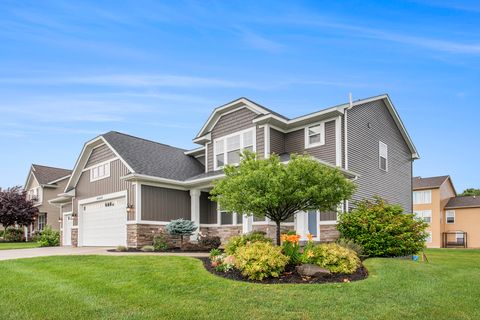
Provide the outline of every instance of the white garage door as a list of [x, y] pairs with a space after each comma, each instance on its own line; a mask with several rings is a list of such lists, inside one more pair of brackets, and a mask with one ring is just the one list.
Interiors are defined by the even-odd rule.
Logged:
[[126, 201], [125, 197], [81, 205], [82, 215], [83, 215], [81, 228], [82, 236], [81, 244], [84, 246], [111, 246], [126, 245]]

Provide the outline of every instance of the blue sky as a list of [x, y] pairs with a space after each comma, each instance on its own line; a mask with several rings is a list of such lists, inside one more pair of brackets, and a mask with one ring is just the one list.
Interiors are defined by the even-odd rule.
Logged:
[[477, 97], [480, 87], [480, 4], [475, 2], [445, 1], [294, 1], [202, 1], [196, 2], [122, 1], [2, 1], [0, 7], [0, 187], [23, 184], [31, 163], [72, 168], [84, 142], [103, 132], [115, 130], [185, 148], [195, 147], [191, 140], [215, 107], [243, 95], [290, 117], [297, 116], [347, 101], [349, 91], [357, 99], [384, 93], [389, 93], [422, 157], [414, 166], [414, 174], [423, 176], [451, 174], [459, 191], [469, 187], [480, 187], [480, 172], [478, 168], [480, 132], [480, 106]]

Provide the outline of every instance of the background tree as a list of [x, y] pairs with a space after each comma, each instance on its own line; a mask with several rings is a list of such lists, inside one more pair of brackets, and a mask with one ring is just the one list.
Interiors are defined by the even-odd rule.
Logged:
[[224, 170], [226, 177], [214, 182], [214, 189], [210, 192], [212, 200], [217, 201], [222, 210], [260, 217], [267, 217], [276, 223], [276, 242], [280, 245], [280, 224], [293, 216], [296, 212], [317, 209], [323, 211], [337, 210], [338, 204], [351, 197], [355, 189], [354, 183], [345, 178], [343, 174], [337, 169], [326, 166], [308, 156], [300, 156], [292, 155], [290, 161], [286, 164], [282, 163], [277, 155], [273, 155], [266, 159], [258, 159], [254, 153], [245, 152], [239, 165], [235, 166], [227, 165]]
[[34, 222], [35, 219], [38, 214], [38, 210], [32, 201], [27, 200], [26, 193], [19, 185], [8, 189], [0, 189], [0, 223], [4, 226], [5, 230], [9, 227], [17, 224], [21, 226], [27, 226]]
[[469, 189], [465, 189], [459, 196], [480, 196], [480, 189], [472, 188], [467, 188]]

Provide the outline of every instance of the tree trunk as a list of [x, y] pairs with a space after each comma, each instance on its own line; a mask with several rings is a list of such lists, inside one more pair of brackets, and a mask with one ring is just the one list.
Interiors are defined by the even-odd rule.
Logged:
[[280, 221], [276, 221], [276, 241], [277, 245], [281, 246], [281, 230], [280, 223], [281, 223]]

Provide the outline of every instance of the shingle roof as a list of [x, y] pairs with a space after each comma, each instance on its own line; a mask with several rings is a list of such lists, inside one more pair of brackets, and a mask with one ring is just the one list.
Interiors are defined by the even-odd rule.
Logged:
[[42, 185], [48, 184], [51, 182], [67, 176], [71, 174], [72, 171], [67, 169], [58, 168], [46, 166], [35, 164], [32, 165], [33, 169], [33, 173], [39, 184]]
[[438, 188], [442, 185], [444, 181], [450, 177], [447, 174], [446, 176], [426, 177], [428, 178], [417, 177], [413, 177], [412, 182], [412, 186], [413, 190], [422, 189]]
[[190, 177], [198, 175], [204, 172], [204, 166], [194, 158], [183, 153], [187, 150], [144, 139], [113, 131], [102, 135], [103, 137], [128, 164], [137, 174], [141, 174], [163, 178], [183, 181]]
[[214, 177], [219, 175], [223, 175], [224, 173], [223, 169], [218, 169], [220, 170], [210, 171], [205, 173], [205, 172], [201, 174], [193, 176], [187, 179], [187, 181], [195, 180], [205, 178]]
[[457, 197], [450, 198], [450, 199], [445, 208], [449, 209], [452, 208], [473, 207], [480, 207], [480, 196], [459, 196]]

